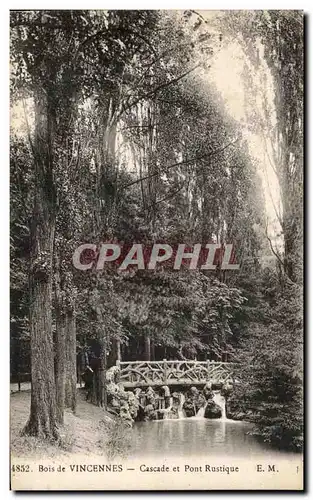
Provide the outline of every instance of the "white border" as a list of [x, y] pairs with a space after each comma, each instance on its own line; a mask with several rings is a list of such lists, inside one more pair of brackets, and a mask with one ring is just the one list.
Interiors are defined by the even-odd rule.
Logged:
[[[107, 9], [186, 9], [190, 8], [194, 10], [253, 9], [302, 9], [310, 16], [312, 10], [311, 3], [307, 0], [300, 2], [285, 0], [258, 1], [250, 2], [243, 0], [234, 2], [222, 0], [218, 2], [206, 2], [202, 0], [195, 2], [183, 0], [162, 0], [150, 2], [137, 1], [131, 3], [124, 0], [110, 0], [105, 2], [98, 0], [94, 0], [90, 4], [77, 0], [47, 2], [43, 0], [34, 0], [30, 2], [20, 0], [9, 2], [3, 2], [0, 8], [1, 97], [2, 102], [1, 115], [1, 132], [0, 136], [3, 164], [1, 168], [0, 197], [1, 230], [2, 242], [0, 247], [1, 255], [1, 292], [0, 296], [2, 336], [3, 336], [0, 349], [2, 354], [0, 366], [1, 370], [0, 386], [2, 390], [1, 406], [0, 473], [0, 484], [1, 498], [10, 498], [13, 493], [8, 491], [9, 485], [9, 441], [8, 437], [9, 419], [9, 295], [9, 167], [8, 159], [9, 155], [9, 94], [8, 90], [9, 74], [8, 58], [9, 44], [9, 9]], [[306, 138], [307, 158], [307, 204], [306, 208], [307, 226], [307, 259], [313, 250], [312, 204], [310, 200], [313, 191], [311, 171], [313, 167], [310, 154], [311, 150], [310, 145], [312, 137], [311, 131], [308, 127], [308, 123], [312, 121], [312, 100], [307, 96], [307, 134]], [[313, 395], [311, 387], [313, 386], [313, 375], [310, 367], [313, 363], [312, 344], [310, 337], [313, 332], [310, 315], [308, 319], [306, 341], [307, 363], [307, 377], [306, 381], [307, 395], [307, 426], [311, 423]], [[312, 38], [309, 32], [309, 25], [312, 19], [307, 19], [307, 39], [306, 48], [311, 47], [307, 60], [307, 81], [312, 80]], [[308, 455], [309, 464], [312, 470], [311, 452], [312, 448], [312, 431], [306, 431]], [[311, 289], [313, 276], [312, 268], [308, 267], [308, 275], [307, 286]], [[313, 300], [311, 294], [307, 300], [307, 310], [308, 314], [313, 311]], [[312, 475], [307, 474], [307, 482], [311, 497], [312, 491]], [[213, 494], [209, 493], [210, 497], [222, 498], [231, 494]], [[106, 493], [106, 497], [116, 498], [124, 494], [110, 494]], [[134, 494], [126, 494], [130, 497], [136, 498]], [[182, 494], [177, 496], [183, 498], [187, 495]], [[307, 94], [310, 89], [307, 83]], [[58, 497], [65, 495], [57, 493]], [[35, 494], [40, 498], [42, 494]], [[187, 497], [194, 497], [190, 493]], [[91, 498], [91, 493], [86, 495]]]
[[288, 0], [270, 0], [264, 1], [256, 0], [252, 2], [247, 0], [243, 0], [234, 2], [230, 0], [222, 0], [217, 2], [198, 0], [195, 2], [184, 0], [162, 0], [146, 2], [142, 0], [138, 0], [130, 2], [126, 0], [110, 0], [104, 1], [98, 0], [94, 0], [88, 5], [86, 1], [78, 0], [72, 0], [49, 2], [45, 0], [34, 0], [31, 2], [23, 0], [16, 0], [11, 2], [7, 2], [7, 8], [12, 9], [112, 9], [118, 9], [133, 10], [140, 9], [144, 10], [153, 9], [172, 9], [181, 10], [185, 9], [202, 10], [238, 10], [242, 9], [251, 10], [273, 10], [277, 9], [282, 10], [293, 9], [309, 11], [310, 7], [309, 0], [299, 2]]

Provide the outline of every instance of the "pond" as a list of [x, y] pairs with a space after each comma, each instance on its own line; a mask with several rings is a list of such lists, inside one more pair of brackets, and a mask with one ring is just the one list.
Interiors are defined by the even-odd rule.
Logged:
[[276, 450], [265, 444], [258, 441], [256, 437], [248, 433], [252, 430], [252, 425], [248, 423], [223, 419], [212, 420], [198, 417], [194, 418], [172, 419], [157, 421], [136, 423], [133, 428], [131, 450], [128, 458], [137, 458], [152, 457], [156, 458], [167, 457], [205, 457], [218, 458], [223, 456], [249, 459], [258, 456], [276, 458], [300, 459], [298, 454]]

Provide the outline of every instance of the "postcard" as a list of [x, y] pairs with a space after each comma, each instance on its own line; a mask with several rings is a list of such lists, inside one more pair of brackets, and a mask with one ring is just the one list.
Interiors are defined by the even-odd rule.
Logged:
[[189, 490], [303, 490], [303, 45], [303, 12], [294, 10], [11, 10], [10, 17], [10, 248], [11, 255], [10, 468], [12, 490], [184, 491]]

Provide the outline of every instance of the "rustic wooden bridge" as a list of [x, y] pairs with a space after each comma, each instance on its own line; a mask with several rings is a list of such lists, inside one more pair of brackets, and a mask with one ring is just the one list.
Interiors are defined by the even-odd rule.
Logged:
[[234, 364], [226, 362], [204, 361], [175, 361], [164, 360], [162, 361], [117, 361], [117, 365], [120, 369], [120, 382], [126, 388], [145, 387], [149, 386], [176, 385], [203, 385], [209, 382], [216, 384], [224, 383], [233, 381], [233, 374]]

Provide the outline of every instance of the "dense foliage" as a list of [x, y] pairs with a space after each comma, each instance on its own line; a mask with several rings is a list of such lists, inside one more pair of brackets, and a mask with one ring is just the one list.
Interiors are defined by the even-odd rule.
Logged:
[[[301, 230], [291, 234], [290, 224], [297, 225], [301, 203], [301, 124], [291, 109], [287, 117], [281, 117], [281, 109], [292, 101], [285, 87], [291, 79], [278, 80], [282, 74], [276, 71], [278, 127], [282, 127], [279, 153], [292, 161], [280, 175], [285, 243], [283, 253], [270, 260], [270, 267], [264, 265], [264, 258], [271, 253], [267, 244], [263, 194], [256, 160], [252, 158], [238, 123], [229, 117], [218, 94], [204, 79], [211, 61], [223, 45], [223, 29], [227, 34], [233, 29], [228, 20], [222, 20], [219, 31], [212, 30], [203, 17], [191, 12], [123, 11], [17, 11], [11, 13], [12, 107], [19, 106], [24, 114], [25, 129], [11, 132], [11, 235], [12, 373], [29, 371], [29, 341], [40, 307], [35, 299], [44, 282], [50, 316], [45, 319], [52, 334], [56, 390], [57, 419], [61, 422], [64, 403], [75, 409], [75, 399], [66, 383], [70, 372], [76, 381], [76, 356], [99, 359], [100, 394], [98, 404], [104, 404], [105, 392], [103, 371], [118, 359], [189, 359], [240, 360], [242, 368], [239, 378], [243, 381], [235, 397], [243, 400], [243, 411], [255, 421], [262, 436], [276, 444], [299, 447], [301, 439], [301, 336], [300, 271], [295, 264], [301, 244]], [[147, 246], [159, 241], [174, 243], [234, 242], [240, 269], [237, 273], [222, 271], [219, 266], [214, 272], [159, 270], [153, 273], [134, 269], [119, 274], [107, 267], [101, 272], [75, 270], [71, 261], [75, 247], [84, 242], [99, 243], [114, 239], [121, 242], [144, 242]], [[280, 56], [294, 61], [300, 56], [280, 41], [291, 25], [283, 20], [276, 39], [271, 15], [260, 19], [254, 34], [241, 27], [248, 55], [253, 42], [261, 37], [270, 66], [277, 64]], [[291, 71], [295, 87], [302, 78], [298, 66]], [[297, 151], [284, 150], [290, 142], [289, 134], [293, 134], [293, 149], [297, 143]], [[287, 57], [277, 50], [277, 43], [289, 52]], [[271, 23], [272, 31], [262, 29], [262, 22]], [[45, 381], [51, 387], [53, 379]]]

